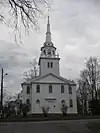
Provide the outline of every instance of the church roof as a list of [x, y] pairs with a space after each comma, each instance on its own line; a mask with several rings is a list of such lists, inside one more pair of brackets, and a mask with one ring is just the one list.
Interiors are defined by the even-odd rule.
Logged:
[[[31, 80], [30, 82], [33, 83], [38, 83], [36, 82], [41, 83], [59, 83], [59, 84], [61, 83], [64, 84], [62, 83], [72, 85], [76, 85], [74, 81], [67, 80], [67, 79], [60, 76], [58, 76], [52, 73], [49, 73], [49, 74], [42, 76], [36, 78]], [[51, 75], [51, 80], [50, 80], [49, 81], [47, 77], [49, 77], [49, 80], [50, 78]]]

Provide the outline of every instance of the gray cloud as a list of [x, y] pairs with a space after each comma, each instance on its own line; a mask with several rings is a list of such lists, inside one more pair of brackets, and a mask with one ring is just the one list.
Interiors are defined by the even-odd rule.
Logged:
[[[52, 5], [50, 16], [51, 20], [51, 24], [52, 38], [53, 41], [55, 46], [56, 46], [61, 58], [60, 65], [61, 71], [61, 75], [68, 78], [76, 79], [79, 77], [79, 73], [84, 67], [84, 63], [85, 59], [90, 57], [91, 56], [95, 56], [100, 57], [100, 5], [100, 1], [98, 0], [55, 0]], [[20, 82], [22, 81], [22, 77], [23, 71], [30, 67], [30, 62], [33, 58], [37, 57], [38, 58], [40, 54], [40, 48], [43, 44], [45, 40], [46, 25], [47, 19], [47, 14], [46, 12], [40, 21], [40, 30], [37, 32], [33, 31], [31, 35], [29, 36], [23, 36], [23, 45], [18, 45], [14, 44], [13, 39], [12, 30], [8, 28], [5, 26], [0, 25], [0, 29], [2, 30], [2, 32], [0, 31], [0, 64], [2, 64], [6, 72], [10, 73], [9, 74], [5, 79], [5, 85], [9, 90], [14, 92], [20, 90]]]

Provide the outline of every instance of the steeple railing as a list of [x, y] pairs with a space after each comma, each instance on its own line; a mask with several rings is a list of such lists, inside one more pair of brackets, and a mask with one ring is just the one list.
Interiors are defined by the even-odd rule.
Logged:
[[40, 57], [44, 57], [51, 58], [59, 58], [59, 54], [52, 55], [44, 54], [41, 52]]

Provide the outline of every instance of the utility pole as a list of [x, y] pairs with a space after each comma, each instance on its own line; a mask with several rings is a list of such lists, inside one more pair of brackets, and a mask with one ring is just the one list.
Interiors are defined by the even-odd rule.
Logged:
[[3, 74], [4, 72], [2, 67], [1, 76], [1, 118], [3, 114]]

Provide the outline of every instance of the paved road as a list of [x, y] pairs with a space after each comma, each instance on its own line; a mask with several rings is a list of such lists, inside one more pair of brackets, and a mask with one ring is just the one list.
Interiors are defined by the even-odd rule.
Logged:
[[67, 121], [57, 121], [53, 122], [55, 121], [47, 122], [32, 122], [24, 123], [26, 122], [20, 123], [0, 123], [0, 133], [96, 133], [98, 132], [94, 132], [87, 129], [86, 124], [90, 121], [99, 121], [100, 123], [100, 120], [71, 120]]

